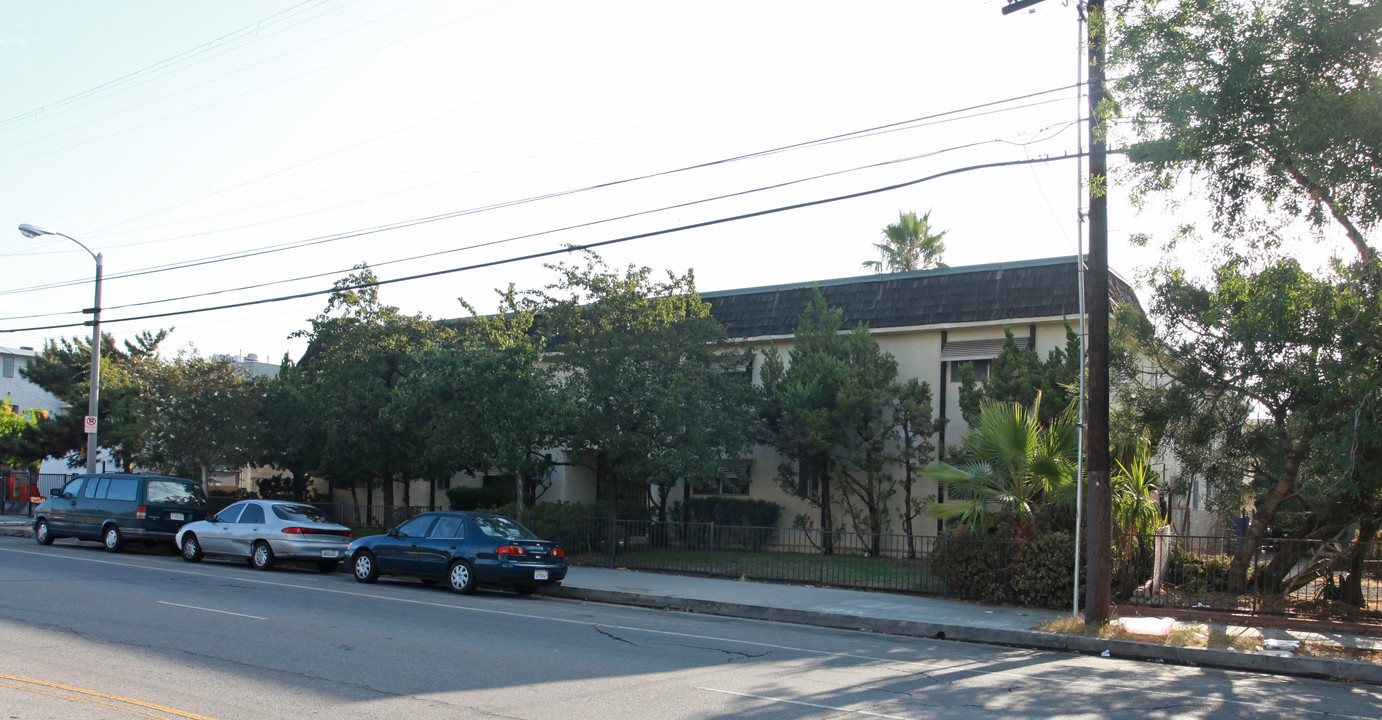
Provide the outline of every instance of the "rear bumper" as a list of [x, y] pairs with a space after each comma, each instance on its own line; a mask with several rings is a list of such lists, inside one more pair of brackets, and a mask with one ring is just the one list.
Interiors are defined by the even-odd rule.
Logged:
[[280, 559], [319, 560], [343, 560], [347, 558], [346, 547], [350, 542], [344, 539], [340, 542], [303, 542], [276, 538], [269, 541], [275, 556]]
[[[538, 585], [552, 585], [557, 584], [564, 579], [567, 573], [566, 564], [546, 563], [526, 563], [482, 561], [475, 565], [476, 581], [483, 583], [516, 583]], [[540, 571], [547, 573], [545, 578], [538, 577]]]

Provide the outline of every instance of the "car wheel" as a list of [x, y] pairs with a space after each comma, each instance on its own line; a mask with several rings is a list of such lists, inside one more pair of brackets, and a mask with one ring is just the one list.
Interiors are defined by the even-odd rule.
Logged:
[[355, 578], [358, 582], [367, 583], [373, 583], [378, 579], [379, 573], [375, 558], [369, 551], [362, 550], [356, 553], [352, 561], [352, 571]]
[[37, 543], [41, 545], [51, 545], [54, 540], [49, 525], [46, 520], [40, 519], [35, 524], [35, 538]]
[[103, 536], [103, 544], [106, 550], [113, 553], [122, 551], [124, 544], [124, 538], [118, 526], [111, 524], [104, 529]]
[[331, 573], [335, 571], [339, 564], [339, 560], [325, 560], [317, 562], [316, 566], [321, 573]]
[[530, 596], [537, 592], [539, 586], [527, 584], [514, 585], [514, 591], [521, 596]]
[[453, 591], [460, 594], [469, 594], [473, 592], [476, 584], [471, 565], [466, 560], [456, 560], [450, 567], [448, 573], [448, 584]]
[[193, 563], [199, 562], [203, 559], [204, 555], [197, 538], [194, 533], [188, 533], [184, 535], [181, 546], [181, 553], [184, 560]]
[[253, 547], [253, 552], [251, 560], [254, 568], [261, 570], [270, 570], [274, 564], [274, 554], [267, 542], [261, 541], [257, 541]]

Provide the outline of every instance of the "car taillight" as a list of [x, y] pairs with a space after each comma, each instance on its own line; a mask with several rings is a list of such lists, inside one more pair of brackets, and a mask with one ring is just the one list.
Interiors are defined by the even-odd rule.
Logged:
[[556, 547], [551, 550], [551, 555], [555, 557], [564, 557], [564, 551], [561, 547]]
[[138, 505], [136, 511], [136, 519], [146, 519], [147, 510], [146, 506]]
[[335, 530], [298, 527], [294, 526], [284, 528], [280, 531], [286, 534], [320, 534], [335, 535], [345, 537], [353, 537], [353, 531], [349, 530]]
[[495, 551], [497, 555], [526, 555], [527, 551], [521, 547], [513, 545], [507, 545], [498, 547]]

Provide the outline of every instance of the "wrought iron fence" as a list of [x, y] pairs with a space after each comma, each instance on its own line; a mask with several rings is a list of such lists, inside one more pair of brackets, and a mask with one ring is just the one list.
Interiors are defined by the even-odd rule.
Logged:
[[1162, 561], [1158, 567], [1156, 536], [1120, 538], [1120, 570], [1124, 589], [1133, 584], [1128, 600], [1140, 604], [1249, 612], [1263, 614], [1360, 615], [1373, 614], [1382, 617], [1382, 543], [1361, 543], [1338, 540], [1305, 540], [1270, 538], [1241, 539], [1230, 537], [1174, 537], [1161, 539]]

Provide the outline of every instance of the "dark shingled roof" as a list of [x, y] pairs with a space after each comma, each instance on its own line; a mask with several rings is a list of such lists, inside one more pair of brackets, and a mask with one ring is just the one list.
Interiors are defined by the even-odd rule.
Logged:
[[[992, 322], [1041, 317], [1079, 317], [1078, 275], [1075, 256], [872, 275], [786, 285], [700, 293], [731, 338], [792, 335], [816, 285], [830, 306], [842, 309], [845, 328], [865, 324], [874, 329], [959, 323]], [[1110, 302], [1115, 306], [1126, 303], [1141, 307], [1129, 284], [1110, 271]]]

